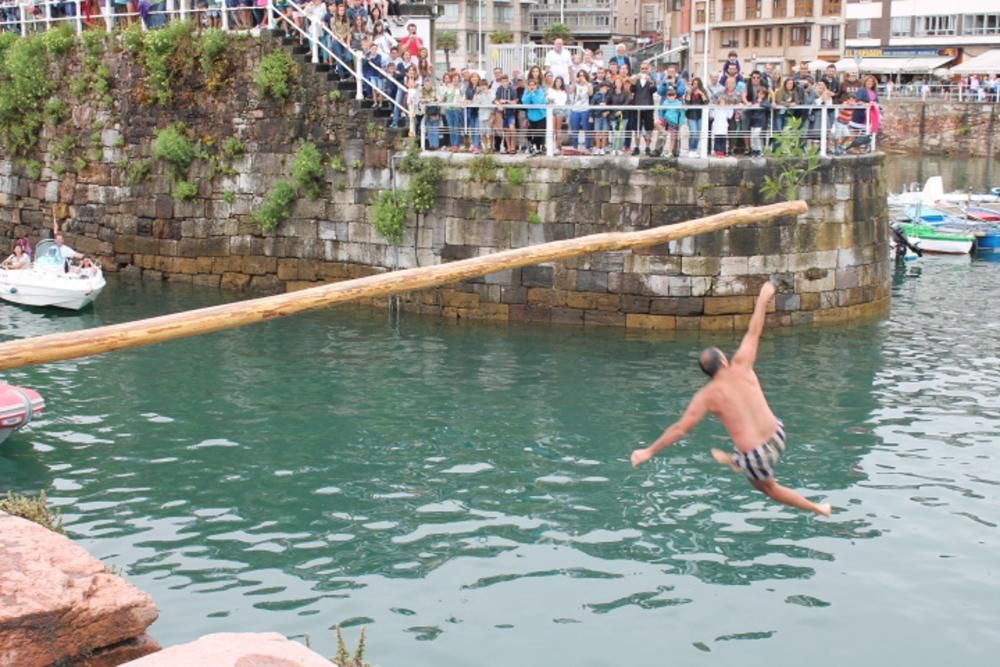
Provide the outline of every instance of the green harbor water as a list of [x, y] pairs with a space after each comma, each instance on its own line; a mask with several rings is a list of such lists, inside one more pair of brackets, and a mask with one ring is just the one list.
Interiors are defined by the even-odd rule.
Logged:
[[[997, 665], [1000, 633], [1000, 263], [979, 259], [924, 259], [896, 268], [891, 315], [875, 323], [818, 330], [769, 331], [762, 342], [758, 370], [773, 408], [786, 422], [791, 449], [778, 468], [783, 482], [836, 506], [834, 517], [822, 520], [776, 505], [711, 461], [708, 449], [728, 443], [718, 423], [708, 422], [644, 469], [629, 468], [628, 452], [656, 437], [703, 382], [695, 358], [702, 345], [737, 346], [736, 335], [662, 337], [618, 330], [566, 327], [451, 324], [405, 314], [396, 322], [380, 311], [337, 309], [151, 347], [7, 372], [1, 379], [37, 388], [48, 401], [48, 414], [0, 446], [0, 489], [33, 492], [46, 487], [76, 540], [154, 598], [162, 612], [151, 633], [166, 646], [213, 632], [278, 630], [332, 656], [338, 622], [351, 642], [367, 626], [371, 661], [385, 667], [685, 665]], [[111, 281], [92, 311], [64, 314], [0, 304], [0, 340], [66, 331], [219, 303], [225, 297], [210, 289]]]

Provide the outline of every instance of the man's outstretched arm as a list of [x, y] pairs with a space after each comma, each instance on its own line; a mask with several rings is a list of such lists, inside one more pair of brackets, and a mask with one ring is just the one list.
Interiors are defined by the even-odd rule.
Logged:
[[631, 455], [631, 461], [633, 468], [650, 459], [664, 449], [678, 441], [683, 437], [702, 420], [707, 413], [707, 401], [706, 392], [703, 388], [694, 396], [681, 418], [665, 430], [662, 435], [648, 447], [634, 450]]
[[733, 365], [744, 365], [752, 367], [756, 361], [759, 339], [763, 332], [768, 304], [776, 291], [773, 283], [769, 281], [764, 284], [758, 297], [755, 306], [748, 328], [739, 348], [734, 355], [732, 361]]

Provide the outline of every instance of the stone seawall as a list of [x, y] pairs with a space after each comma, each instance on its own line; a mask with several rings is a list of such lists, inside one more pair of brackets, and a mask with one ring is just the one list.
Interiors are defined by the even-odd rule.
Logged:
[[[328, 169], [325, 193], [319, 199], [298, 198], [286, 220], [272, 233], [263, 233], [249, 215], [269, 187], [287, 172], [288, 153], [253, 153], [234, 162], [235, 173], [185, 203], [171, 198], [167, 179], [155, 177], [140, 188], [78, 179], [72, 191], [53, 181], [30, 182], [9, 162], [0, 162], [0, 169], [17, 200], [6, 205], [0, 233], [44, 236], [45, 210], [55, 204], [68, 212], [67, 241], [80, 251], [99, 255], [110, 269], [147, 280], [189, 282], [212, 287], [273, 292], [368, 275], [390, 269], [430, 265], [526, 245], [608, 231], [644, 229], [763, 202], [758, 186], [777, 166], [762, 160], [661, 160], [570, 158], [477, 158], [467, 155], [446, 156], [430, 214], [409, 214], [406, 231], [398, 249], [381, 238], [372, 227], [373, 202], [380, 191], [408, 186], [409, 177], [390, 167], [357, 165], [345, 171]], [[851, 319], [887, 309], [889, 284], [884, 182], [881, 155], [828, 159], [798, 194], [812, 206], [807, 215], [710, 234], [636, 252], [609, 253], [491, 275], [481, 279], [403, 296], [403, 309], [448, 317], [591, 324], [666, 329], [730, 329], [744, 326], [763, 280], [776, 276], [786, 284], [770, 320], [777, 326]], [[225, 192], [235, 192], [235, 202], [226, 203]]]
[[1000, 157], [1000, 117], [1000, 104], [985, 102], [954, 102], [893, 99], [882, 101], [883, 113], [883, 125], [879, 138], [879, 147], [885, 151], [914, 154], [939, 154], [984, 157]]

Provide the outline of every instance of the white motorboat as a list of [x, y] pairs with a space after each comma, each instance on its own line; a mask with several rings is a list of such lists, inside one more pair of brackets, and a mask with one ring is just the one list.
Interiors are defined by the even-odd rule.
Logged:
[[106, 284], [100, 267], [78, 270], [66, 267], [58, 246], [51, 239], [38, 243], [33, 263], [28, 269], [14, 270], [0, 269], [0, 299], [23, 305], [44, 307], [49, 306], [75, 310], [79, 310], [94, 301]]
[[1000, 202], [1000, 196], [995, 193], [975, 193], [957, 191], [944, 193], [943, 180], [939, 175], [927, 179], [922, 189], [918, 189], [915, 184], [910, 189], [898, 194], [890, 194], [888, 198], [889, 205], [893, 207], [902, 207], [919, 204], [930, 205], [970, 205], [974, 203]]

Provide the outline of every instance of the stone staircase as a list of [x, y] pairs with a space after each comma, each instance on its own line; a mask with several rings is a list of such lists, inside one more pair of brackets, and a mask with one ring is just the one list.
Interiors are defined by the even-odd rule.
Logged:
[[[306, 77], [313, 82], [325, 80], [330, 91], [340, 90], [343, 100], [353, 100], [357, 119], [364, 123], [373, 121], [387, 127], [391, 121], [393, 107], [374, 109], [371, 99], [355, 100], [356, 83], [353, 77], [340, 78], [335, 65], [311, 62], [311, 47], [307, 44], [299, 44], [295, 36], [287, 36], [281, 29], [273, 29], [271, 33], [272, 38], [279, 39], [282, 45], [305, 72], [313, 72], [318, 76]], [[405, 136], [405, 129], [386, 128], [390, 137], [394, 139]], [[406, 123], [405, 118], [401, 118], [401, 123]]]

